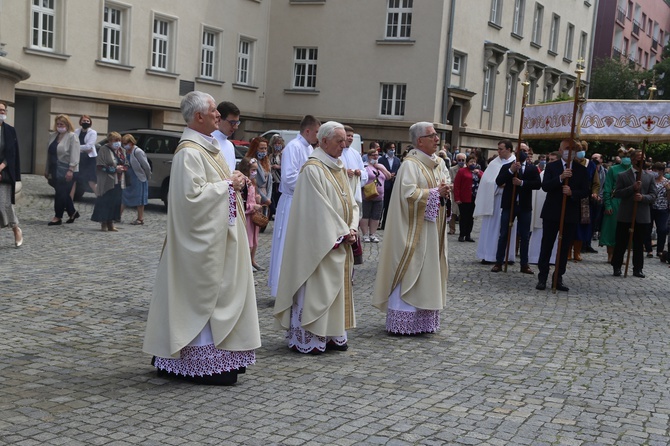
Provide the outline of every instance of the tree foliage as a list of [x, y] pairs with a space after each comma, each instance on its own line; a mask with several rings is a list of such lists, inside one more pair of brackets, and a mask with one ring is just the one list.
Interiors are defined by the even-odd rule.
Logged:
[[594, 64], [594, 68], [591, 74], [589, 88], [589, 99], [611, 99], [630, 100], [639, 99], [639, 93], [638, 86], [640, 82], [650, 76], [646, 73], [639, 72], [631, 68], [628, 62], [621, 61], [607, 58], [609, 59], [597, 59]]

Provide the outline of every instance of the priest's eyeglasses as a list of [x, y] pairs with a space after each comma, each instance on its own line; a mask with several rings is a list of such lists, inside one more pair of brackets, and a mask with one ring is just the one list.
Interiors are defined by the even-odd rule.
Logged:
[[439, 135], [436, 133], [432, 133], [432, 134], [420, 136], [419, 138], [433, 138], [438, 137], [439, 139]]

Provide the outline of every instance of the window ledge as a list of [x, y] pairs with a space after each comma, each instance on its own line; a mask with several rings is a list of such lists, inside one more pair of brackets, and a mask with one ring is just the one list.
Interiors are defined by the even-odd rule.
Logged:
[[488, 23], [489, 26], [498, 30], [501, 30], [502, 28], [502, 26], [494, 22], [490, 21]]
[[531, 40], [530, 45], [535, 48], [539, 49], [543, 46], [541, 44], [534, 41], [532, 41]]
[[514, 32], [513, 33], [512, 31], [511, 36], [514, 38], [519, 40], [523, 40], [523, 36]]
[[306, 5], [304, 4], [311, 5], [324, 5], [326, 2], [326, 0], [290, 0], [289, 3], [290, 5], [294, 4], [299, 5]]
[[110, 62], [101, 60], [95, 60], [95, 64], [102, 67], [131, 71], [135, 67], [133, 66], [127, 65], [119, 63]]
[[165, 71], [161, 71], [153, 69], [146, 69], [146, 73], [148, 74], [165, 77], [172, 78], [176, 78], [180, 75], [179, 74]]
[[587, 7], [591, 7], [592, 4], [591, 1], [587, 0], [585, 0], [584, 3]]
[[416, 41], [411, 39], [383, 39], [379, 40], [376, 40], [376, 44], [379, 45], [413, 45], [417, 42]]
[[233, 83], [232, 86], [233, 88], [237, 89], [250, 91], [254, 91], [258, 90], [259, 87], [242, 84], [237, 83]]
[[571, 62], [572, 64], [572, 59], [565, 57], [564, 56], [563, 61], [570, 64]]
[[196, 82], [201, 83], [215, 85], [222, 86], [226, 82], [220, 80], [205, 78], [199, 77], [195, 77]]
[[24, 53], [33, 55], [49, 57], [63, 60], [67, 60], [72, 56], [65, 54], [54, 52], [37, 49], [32, 48], [24, 47]]
[[316, 95], [320, 94], [320, 90], [315, 89], [309, 90], [311, 89], [298, 89], [292, 88], [294, 89], [284, 89], [284, 93], [287, 94], [308, 95]]
[[555, 57], [559, 54], [551, 49], [546, 52], [551, 56]]

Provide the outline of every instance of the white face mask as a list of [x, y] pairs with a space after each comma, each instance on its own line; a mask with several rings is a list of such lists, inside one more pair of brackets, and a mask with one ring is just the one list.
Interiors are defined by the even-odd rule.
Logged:
[[63, 134], [61, 133], [65, 133], [67, 131], [67, 127], [63, 126], [58, 126], [57, 128], [57, 132]]
[[7, 115], [3, 113], [4, 114], [0, 114], [0, 122], [4, 122], [6, 120], [7, 116]]
[[376, 159], [370, 159], [369, 161], [369, 165], [370, 164], [372, 165], [377, 164], [378, 160]]
[[256, 171], [252, 171], [251, 173], [250, 171], [250, 177], [251, 179], [256, 178], [257, 174], [257, 172]]
[[121, 142], [119, 141], [117, 141], [112, 143], [112, 147], [115, 149], [119, 149], [121, 146]]

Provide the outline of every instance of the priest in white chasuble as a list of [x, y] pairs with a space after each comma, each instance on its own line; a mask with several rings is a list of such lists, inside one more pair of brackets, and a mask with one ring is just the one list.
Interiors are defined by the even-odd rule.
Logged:
[[248, 180], [239, 172], [231, 173], [211, 133], [218, 128], [220, 116], [213, 98], [207, 94], [197, 91], [186, 94], [181, 103], [181, 110], [187, 125], [173, 159], [168, 198], [169, 203], [166, 240], [157, 270], [154, 288], [149, 310], [143, 350], [155, 356], [152, 362], [159, 375], [201, 384], [230, 385], [237, 381], [237, 374], [246, 372], [246, 366], [255, 363], [255, 349], [261, 345], [252, 269], [244, 214], [238, 192]]
[[359, 211], [344, 166], [339, 159], [345, 146], [346, 138], [344, 127], [336, 122], [331, 121], [321, 125], [317, 135], [319, 146], [308, 158], [299, 175], [290, 211], [274, 313], [278, 327], [287, 330], [288, 347], [301, 353], [317, 354], [329, 349], [343, 351], [348, 348], [346, 330], [355, 327], [355, 319], [352, 286], [353, 257], [352, 244], [356, 242]]
[[448, 221], [450, 209], [449, 199], [451, 186], [448, 170], [443, 160], [435, 154], [440, 139], [430, 122], [420, 122], [410, 126], [410, 139], [415, 148], [405, 157], [398, 172], [390, 202], [382, 249], [380, 254], [373, 298], [373, 305], [386, 313], [386, 329], [389, 333], [407, 335], [436, 332], [440, 325], [440, 311], [446, 303], [448, 270], [447, 257], [448, 250], [447, 241]]

